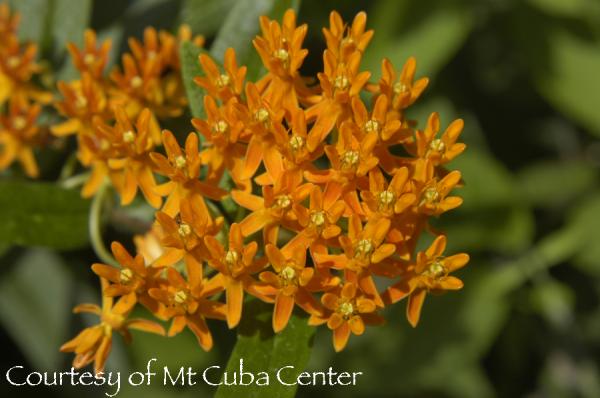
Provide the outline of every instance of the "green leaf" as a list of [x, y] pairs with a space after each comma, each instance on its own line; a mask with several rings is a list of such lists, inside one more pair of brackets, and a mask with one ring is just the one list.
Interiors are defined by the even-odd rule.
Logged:
[[28, 246], [45, 246], [60, 249], [72, 249], [87, 246], [88, 240], [87, 223], [88, 219], [89, 201], [81, 198], [78, 191], [64, 189], [50, 183], [18, 181], [0, 181], [0, 188], [0, 237], [0, 242]]
[[598, 3], [594, 0], [567, 0], [569, 1], [561, 0], [528, 0], [529, 3], [543, 11], [551, 15], [554, 15], [562, 17], [579, 17], [583, 16], [587, 13], [599, 11]]
[[518, 173], [517, 178], [519, 186], [519, 191], [530, 204], [548, 207], [554, 207], [564, 205], [574, 198], [583, 194], [589, 189], [595, 185], [597, 180], [597, 173], [590, 165], [582, 161], [562, 162], [548, 161], [529, 165]]
[[229, 11], [235, 4], [237, 0], [185, 0], [180, 11], [180, 22], [189, 25], [194, 34], [211, 35], [217, 31], [223, 24]]
[[547, 60], [534, 69], [534, 80], [538, 90], [550, 104], [554, 106], [556, 110], [578, 121], [593, 134], [600, 136], [600, 112], [598, 112], [598, 103], [600, 103], [600, 79], [593, 78], [600, 69], [600, 40], [584, 40], [564, 30], [556, 29], [547, 31], [545, 39], [553, 45], [548, 46], [549, 53]]
[[18, 32], [20, 40], [30, 40], [34, 42], [41, 43], [43, 40], [47, 25], [48, 26], [51, 13], [52, 2], [48, 0], [12, 0], [9, 2], [11, 9], [16, 10], [20, 13], [21, 19]]
[[199, 63], [198, 56], [205, 50], [203, 50], [191, 42], [182, 42], [180, 49], [180, 54], [182, 69], [182, 77], [191, 112], [194, 117], [200, 118], [204, 117], [203, 100], [205, 94], [203, 89], [193, 82], [194, 77], [204, 75]]
[[295, 396], [297, 386], [286, 386], [280, 383], [275, 379], [277, 370], [284, 366], [294, 366], [286, 372], [286, 377], [293, 381], [303, 371], [309, 360], [315, 328], [308, 325], [306, 317], [293, 314], [286, 328], [278, 334], [273, 333], [270, 315], [273, 307], [257, 300], [246, 301], [244, 309], [244, 315], [238, 329], [238, 339], [226, 368], [227, 373], [239, 372], [240, 360], [244, 359], [244, 369], [255, 374], [259, 372], [268, 372], [270, 385], [262, 386], [253, 385], [247, 386], [220, 386], [216, 393], [215, 398], [239, 397], [243, 396], [248, 398], [257, 397], [277, 397], [282, 398]]
[[259, 76], [262, 66], [260, 59], [253, 46], [252, 41], [256, 35], [260, 33], [259, 20], [260, 16], [265, 15], [272, 19], [280, 20], [287, 9], [292, 8], [297, 11], [301, 0], [238, 0], [227, 16], [220, 29], [210, 50], [211, 55], [220, 62], [223, 62], [225, 52], [227, 48], [232, 47], [236, 53], [238, 64], [248, 66], [248, 71], [247, 80], [254, 80]]
[[[92, 10], [92, 0], [79, 0], [74, 2], [70, 0], [54, 0], [53, 18], [53, 22], [51, 30], [55, 55], [57, 60], [63, 58], [67, 51], [66, 46], [67, 42], [73, 42], [80, 46], [83, 42], [84, 31], [89, 24]], [[68, 59], [58, 73], [58, 78], [62, 80], [68, 80], [76, 76], [76, 70], [70, 61]]]
[[587, 198], [576, 206], [573, 206], [568, 218], [570, 228], [580, 231], [579, 235], [581, 244], [581, 249], [577, 251], [576, 255], [574, 259], [574, 264], [589, 275], [600, 276], [600, 263], [598, 260], [600, 257], [600, 244], [597, 233], [598, 225], [600, 225], [600, 191]]
[[64, 358], [58, 349], [66, 340], [70, 314], [70, 291], [72, 284], [71, 276], [65, 268], [61, 258], [53, 252], [43, 249], [31, 249], [18, 259], [0, 279], [0, 319], [5, 329], [18, 345], [29, 362], [39, 370], [55, 370], [59, 368]]
[[414, 3], [407, 1], [388, 0], [379, 4], [373, 11], [367, 25], [375, 29], [375, 34], [369, 47], [366, 51], [361, 68], [365, 70], [371, 70], [373, 74], [372, 80], [377, 80], [380, 75], [382, 58], [388, 58], [399, 71], [410, 56], [417, 57], [417, 76], [434, 76], [450, 59], [459, 49], [467, 38], [472, 26], [471, 14], [454, 3], [437, 1], [435, 6], [429, 3]]

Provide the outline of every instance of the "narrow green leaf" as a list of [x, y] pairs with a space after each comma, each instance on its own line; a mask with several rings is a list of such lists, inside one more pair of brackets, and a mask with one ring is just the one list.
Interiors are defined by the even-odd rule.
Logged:
[[600, 41], [585, 41], [565, 30], [554, 30], [548, 32], [546, 39], [551, 44], [549, 56], [546, 62], [538, 64], [534, 72], [534, 80], [539, 91], [558, 111], [577, 120], [593, 134], [600, 135], [600, 113], [597, 105], [600, 101], [600, 79], [592, 78], [600, 68]]
[[[69, 42], [73, 42], [80, 46], [83, 42], [83, 37], [85, 29], [89, 25], [92, 8], [92, 0], [79, 0], [74, 2], [70, 0], [54, 0], [54, 5], [51, 31], [53, 39], [54, 52], [56, 60], [62, 59], [67, 52], [66, 45]], [[76, 76], [76, 70], [72, 64], [68, 59], [58, 73], [58, 78], [62, 80], [68, 80]]]
[[203, 100], [205, 94], [203, 89], [193, 82], [194, 77], [204, 75], [199, 63], [198, 57], [204, 50], [190, 42], [182, 42], [180, 49], [180, 54], [182, 69], [182, 77], [192, 115], [199, 118], [204, 117]]
[[216, 392], [215, 398], [242, 397], [248, 398], [259, 397], [275, 397], [282, 398], [295, 396], [297, 386], [286, 386], [278, 382], [276, 378], [277, 370], [285, 366], [294, 366], [285, 370], [285, 377], [287, 382], [293, 382], [306, 366], [310, 357], [315, 327], [307, 325], [307, 318], [294, 314], [291, 318], [286, 328], [279, 334], [274, 334], [271, 323], [272, 306], [256, 300], [246, 302], [243, 318], [238, 329], [238, 340], [227, 365], [226, 371], [230, 374], [239, 371], [241, 358], [244, 362], [244, 371], [255, 373], [266, 371], [269, 375], [269, 385], [261, 386], [254, 384], [247, 386], [229, 386], [221, 385]]
[[81, 198], [78, 191], [64, 189], [50, 183], [15, 181], [0, 181], [0, 188], [0, 237], [0, 242], [5, 243], [29, 246], [45, 246], [60, 249], [71, 249], [86, 246], [88, 242], [87, 222], [88, 218], [89, 201]]
[[70, 289], [72, 285], [71, 277], [65, 268], [61, 258], [51, 251], [43, 249], [31, 249], [18, 259], [0, 281], [0, 319], [4, 328], [18, 345], [29, 362], [39, 370], [55, 370], [59, 368], [63, 358], [58, 348], [67, 338], [68, 321], [70, 314]]
[[[417, 76], [434, 76], [450, 59], [459, 49], [467, 37], [471, 29], [472, 22], [470, 13], [455, 3], [438, 2], [434, 5], [422, 3], [412, 3], [404, 1], [389, 0], [379, 5], [373, 12], [368, 22], [368, 26], [375, 29], [375, 34], [370, 46], [366, 51], [362, 66], [362, 70], [371, 70], [373, 74], [372, 79], [377, 80], [381, 72], [381, 61], [384, 57], [390, 59], [395, 68], [400, 69], [410, 56], [415, 56], [417, 60]], [[419, 12], [423, 17], [415, 20], [412, 7], [420, 7]]]
[[292, 8], [297, 11], [301, 0], [238, 0], [227, 16], [212, 45], [210, 52], [213, 57], [223, 63], [224, 54], [227, 48], [231, 47], [235, 50], [237, 58], [239, 64], [248, 66], [248, 80], [255, 80], [260, 74], [262, 63], [252, 44], [252, 40], [260, 32], [259, 21], [260, 16], [265, 15], [273, 19], [280, 20], [287, 9]]
[[179, 17], [180, 23], [184, 23], [190, 26], [194, 34], [211, 35], [215, 33], [222, 25], [226, 17], [228, 12], [235, 4], [237, 0], [185, 0], [181, 8]]
[[11, 0], [9, 3], [12, 9], [18, 11], [21, 16], [21, 20], [18, 33], [21, 40], [30, 40], [39, 43], [43, 41], [43, 37], [47, 26], [48, 25], [52, 2], [48, 0]]

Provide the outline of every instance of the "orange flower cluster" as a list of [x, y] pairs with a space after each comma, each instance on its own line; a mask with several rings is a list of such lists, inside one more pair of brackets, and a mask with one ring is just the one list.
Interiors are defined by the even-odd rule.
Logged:
[[36, 177], [40, 174], [34, 154], [34, 149], [42, 144], [44, 137], [44, 131], [38, 127], [37, 120], [41, 110], [41, 106], [48, 103], [52, 100], [52, 95], [31, 82], [40, 73], [42, 68], [35, 61], [37, 47], [35, 43], [28, 42], [24, 43], [19, 40], [17, 33], [20, 18], [18, 14], [12, 13], [7, 4], [3, 3], [0, 6], [0, 171], [7, 169], [16, 161], [20, 163], [25, 173], [30, 177]]
[[[52, 127], [52, 133], [59, 137], [76, 134], [78, 140], [78, 158], [82, 165], [91, 168], [92, 172], [82, 191], [84, 198], [95, 194], [107, 175], [116, 190], [120, 193], [123, 205], [130, 204], [139, 188], [149, 203], [157, 209], [161, 204], [160, 196], [155, 192], [156, 184], [152, 172], [153, 164], [148, 154], [161, 143], [158, 120], [180, 116], [188, 105], [181, 77], [181, 68], [179, 58], [179, 47], [181, 42], [191, 40], [200, 47], [205, 40], [200, 36], [193, 38], [188, 26], [182, 26], [177, 37], [165, 31], [158, 32], [153, 28], [146, 28], [143, 42], [131, 37], [129, 41], [130, 52], [122, 55], [122, 67], [113, 69], [109, 74], [105, 73], [111, 47], [110, 39], [98, 44], [95, 32], [89, 30], [85, 32], [83, 48], [78, 48], [71, 42], [68, 47], [72, 60], [80, 75], [78, 80], [69, 82], [59, 81], [56, 85], [63, 98], [55, 103], [56, 110], [68, 120]], [[136, 120], [135, 126], [129, 120]]]
[[[205, 319], [222, 319], [232, 329], [240, 322], [245, 294], [273, 304], [272, 326], [276, 333], [285, 328], [296, 305], [308, 314], [310, 325], [326, 324], [332, 331], [335, 351], [343, 350], [351, 334], [362, 335], [366, 325], [382, 324], [381, 309], [407, 298], [407, 320], [416, 327], [426, 294], [462, 288], [462, 281], [449, 274], [467, 264], [468, 254], [444, 255], [446, 237], [438, 232], [427, 250], [417, 252], [417, 243], [429, 229], [427, 221], [461, 205], [462, 200], [450, 192], [461, 183], [461, 172], [446, 170], [446, 165], [466, 148], [457, 141], [463, 127], [462, 119], [454, 121], [441, 133], [439, 116], [434, 112], [421, 130], [405, 114], [427, 86], [427, 78], [415, 80], [416, 64], [411, 57], [400, 71], [384, 58], [379, 82], [370, 82], [371, 73], [360, 69], [361, 60], [374, 33], [366, 28], [366, 13], [359, 13], [348, 27], [336, 12], [330, 14], [330, 26], [323, 30], [327, 46], [323, 54], [324, 70], [311, 80], [299, 72], [308, 51], [302, 47], [308, 26], [297, 25], [295, 12], [287, 10], [281, 23], [262, 16], [260, 20], [261, 34], [253, 42], [267, 72], [257, 82], [245, 82], [246, 67], [238, 65], [233, 48], [226, 51], [223, 68], [204, 53], [198, 58], [205, 75], [196, 77], [195, 83], [205, 90], [204, 109], [206, 117], [191, 120], [195, 129], [181, 146], [170, 131], [160, 133], [156, 118], [177, 115], [186, 100], [179, 91], [178, 59], [170, 36], [147, 30], [144, 45], [131, 41], [132, 54], [123, 57], [124, 71], [112, 73], [110, 82], [101, 76], [108, 46], [97, 47], [92, 32], [87, 32], [85, 50], [70, 49], [83, 78], [74, 84], [59, 86], [65, 98], [59, 108], [70, 120], [53, 130], [58, 134], [78, 132], [81, 162], [93, 168], [93, 175], [83, 193], [91, 196], [107, 174], [126, 205], [140, 188], [149, 204], [160, 209], [148, 239], [138, 239], [138, 255], [132, 256], [117, 242], [111, 248], [121, 268], [96, 263], [91, 269], [104, 281], [104, 298], [121, 297], [115, 306], [92, 310], [102, 315], [102, 329], [88, 329], [62, 348], [76, 353], [76, 367], [96, 359], [96, 371], [102, 370], [112, 330], [126, 333], [128, 327], [141, 324], [124, 320], [133, 303], [139, 302], [160, 320], [170, 320], [169, 337], [189, 327], [204, 350], [212, 348], [212, 337]], [[247, 213], [229, 226], [223, 222], [234, 215], [217, 212], [215, 202], [228, 196]], [[113, 109], [116, 123], [107, 123], [104, 113]], [[141, 327], [156, 333], [163, 330], [148, 322]], [[166, 181], [158, 186], [154, 173]], [[165, 67], [174, 75], [156, 72]], [[161, 142], [166, 153], [155, 151]]]

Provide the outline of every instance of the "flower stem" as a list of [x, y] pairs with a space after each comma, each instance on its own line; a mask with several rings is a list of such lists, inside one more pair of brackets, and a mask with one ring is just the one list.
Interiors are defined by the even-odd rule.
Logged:
[[111, 254], [107, 249], [102, 238], [101, 230], [102, 226], [101, 224], [102, 212], [105, 203], [109, 196], [107, 195], [110, 191], [108, 182], [106, 180], [100, 187], [93, 199], [90, 209], [89, 224], [90, 241], [95, 252], [99, 259], [104, 263], [118, 267], [119, 265]]

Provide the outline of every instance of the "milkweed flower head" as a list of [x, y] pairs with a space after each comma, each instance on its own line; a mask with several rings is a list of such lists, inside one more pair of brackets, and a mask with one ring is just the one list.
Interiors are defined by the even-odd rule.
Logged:
[[[408, 323], [417, 326], [426, 294], [461, 289], [462, 281], [450, 274], [467, 264], [468, 254], [444, 255], [447, 237], [429, 226], [429, 220], [462, 205], [462, 199], [453, 193], [462, 184], [461, 171], [446, 168], [467, 147], [458, 140], [464, 124], [460, 118], [443, 128], [436, 112], [421, 129], [405, 114], [426, 89], [428, 78], [416, 78], [416, 59], [410, 58], [398, 70], [387, 58], [381, 61], [381, 79], [373, 82], [374, 71], [363, 70], [361, 62], [375, 31], [367, 29], [367, 15], [362, 11], [347, 25], [335, 10], [330, 16], [330, 25], [323, 29], [326, 44], [322, 71], [313, 77], [301, 75], [301, 67], [309, 52], [302, 46], [309, 26], [299, 23], [293, 10], [286, 11], [281, 22], [260, 17], [260, 34], [252, 41], [266, 72], [254, 81], [247, 81], [248, 69], [238, 63], [234, 49], [225, 51], [223, 66], [203, 52], [197, 61], [203, 73], [192, 80], [203, 92], [204, 117], [193, 118], [190, 126], [196, 130], [183, 136], [159, 128], [162, 120], [180, 115], [188, 101], [183, 90], [178, 45], [183, 39], [201, 45], [185, 26], [177, 36], [147, 28], [142, 41], [129, 40], [131, 52], [122, 56], [122, 66], [109, 74], [104, 71], [109, 44], [98, 44], [92, 31], [87, 31], [84, 48], [69, 47], [81, 79], [58, 85], [64, 98], [55, 105], [67, 121], [52, 128], [55, 135], [77, 134], [79, 141], [79, 160], [93, 171], [82, 195], [91, 197], [104, 181], [110, 181], [126, 206], [141, 191], [146, 201], [158, 211], [150, 233], [136, 239], [138, 256], [131, 256], [118, 242], [111, 248], [121, 268], [96, 263], [92, 269], [103, 279], [103, 295], [142, 304], [160, 320], [170, 320], [169, 337], [189, 328], [206, 351], [214, 344], [206, 319], [224, 320], [231, 329], [239, 325], [245, 295], [273, 304], [272, 327], [277, 334], [286, 327], [295, 307], [308, 314], [310, 325], [328, 325], [336, 352], [344, 349], [351, 334], [362, 335], [366, 327], [385, 323], [380, 311], [405, 299]], [[77, 367], [99, 357], [98, 370], [106, 351], [94, 333], [93, 344], [67, 343], [65, 350], [75, 351]], [[433, 242], [427, 250], [417, 251], [418, 244], [429, 236]], [[113, 329], [123, 332], [125, 323], [118, 323]]]

